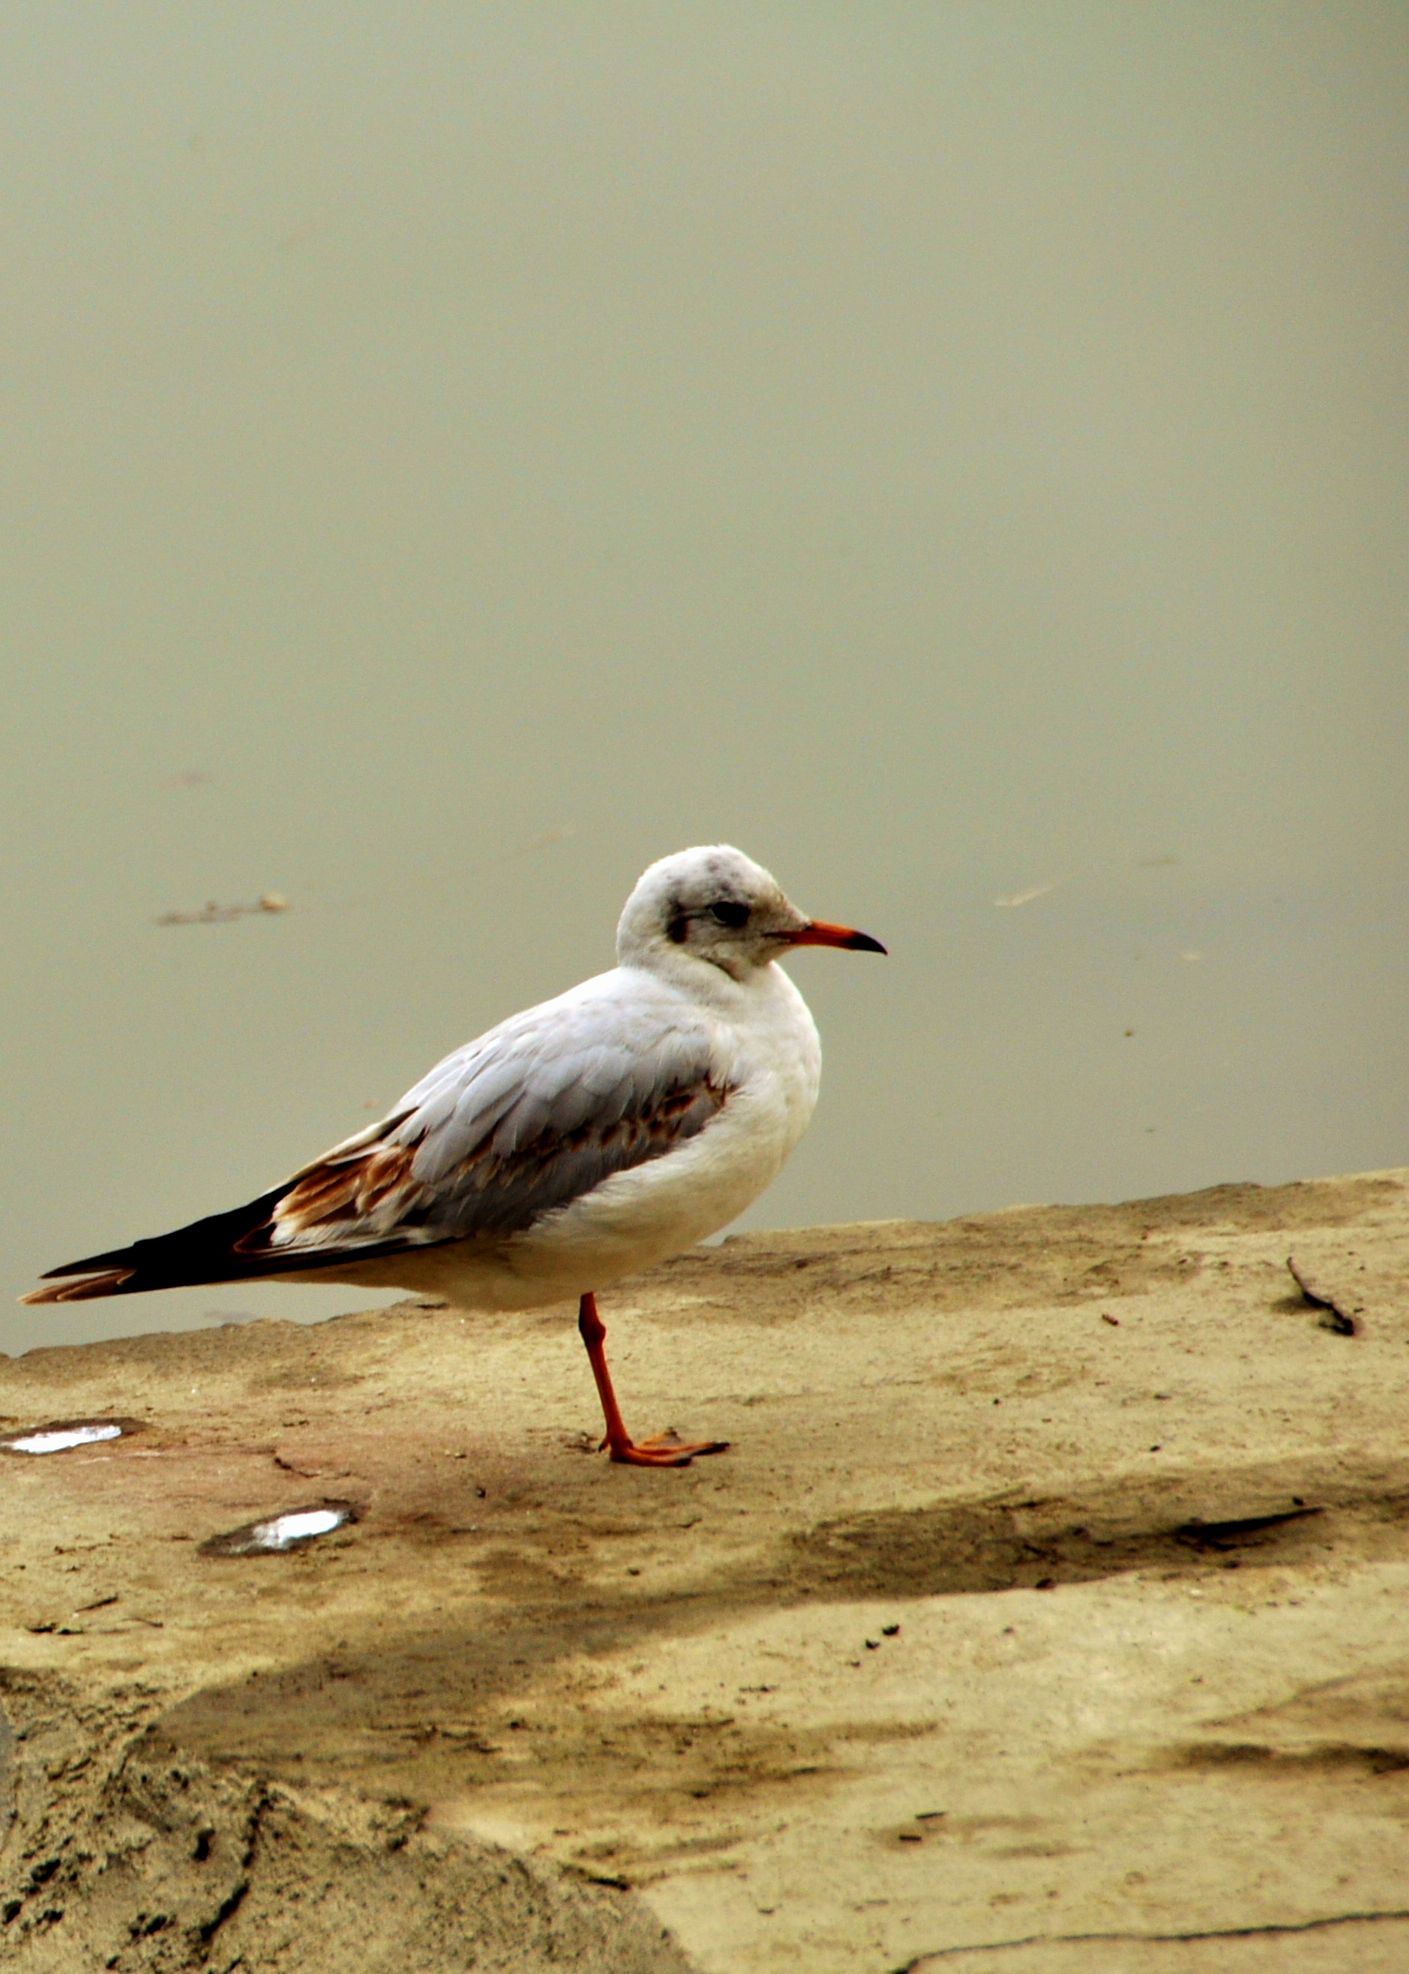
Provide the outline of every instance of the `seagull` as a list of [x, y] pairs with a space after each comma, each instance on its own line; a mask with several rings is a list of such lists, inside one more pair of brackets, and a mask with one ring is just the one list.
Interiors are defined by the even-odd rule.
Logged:
[[737, 1217], [772, 1181], [804, 1132], [818, 1097], [821, 1054], [817, 1028], [801, 994], [776, 960], [806, 945], [885, 953], [876, 938], [799, 912], [765, 869], [728, 844], [689, 848], [651, 864], [629, 895], [616, 932], [617, 966], [506, 1020], [444, 1058], [377, 1123], [348, 1138], [244, 1206], [50, 1271], [25, 1303], [64, 1303], [187, 1285], [257, 1279], [388, 1287], [437, 1295], [462, 1308], [511, 1311], [578, 1296], [579, 1324], [605, 1420], [604, 1446], [613, 1462], [649, 1467], [686, 1465], [728, 1442], [681, 1443], [670, 1434], [635, 1442], [626, 1429], [607, 1365], [596, 1291], [699, 1242]]

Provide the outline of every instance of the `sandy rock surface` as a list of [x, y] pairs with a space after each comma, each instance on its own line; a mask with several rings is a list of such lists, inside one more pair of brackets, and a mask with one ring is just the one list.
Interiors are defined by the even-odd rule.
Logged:
[[[594, 1451], [598, 1413], [570, 1309], [488, 1318], [418, 1305], [306, 1327], [261, 1321], [0, 1360], [0, 1433], [85, 1417], [128, 1420], [123, 1437], [58, 1454], [5, 1453], [0, 1763], [0, 1960], [17, 1974], [86, 1970], [597, 1970], [636, 1974], [1002, 1969], [1004, 1974], [1409, 1969], [1409, 1173], [1393, 1173], [1080, 1209], [1024, 1209], [942, 1225], [892, 1223], [748, 1237], [689, 1256], [602, 1299], [618, 1386], [632, 1428], [729, 1437], [733, 1450], [678, 1472], [615, 1469]], [[242, 1523], [335, 1500], [358, 1519], [283, 1554], [229, 1555], [202, 1546]]]

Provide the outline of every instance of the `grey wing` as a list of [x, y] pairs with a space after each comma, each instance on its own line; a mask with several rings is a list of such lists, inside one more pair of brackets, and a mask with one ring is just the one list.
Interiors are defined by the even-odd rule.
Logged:
[[447, 1059], [411, 1090], [385, 1122], [353, 1138], [298, 1173], [273, 1210], [264, 1252], [316, 1255], [470, 1239], [503, 1240], [590, 1191], [614, 1174], [659, 1157], [706, 1128], [728, 1100], [729, 1086], [713, 1062], [708, 1029], [667, 1017], [645, 1022], [638, 1008], [628, 1020], [596, 1005], [583, 1016], [570, 1008], [546, 1023], [522, 1016]]

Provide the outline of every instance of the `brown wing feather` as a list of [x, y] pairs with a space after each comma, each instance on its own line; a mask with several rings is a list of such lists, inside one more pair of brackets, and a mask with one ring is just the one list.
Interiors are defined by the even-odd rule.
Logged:
[[19, 1298], [20, 1302], [27, 1304], [54, 1304], [101, 1298], [122, 1292], [125, 1284], [131, 1280], [135, 1271], [131, 1269], [111, 1269], [99, 1275], [56, 1282], [53, 1286], [34, 1290]]
[[317, 1230], [351, 1219], [368, 1219], [399, 1191], [417, 1192], [411, 1170], [419, 1140], [409, 1145], [375, 1145], [348, 1160], [324, 1162], [307, 1169], [279, 1203], [275, 1215], [279, 1230], [298, 1239], [316, 1238]]
[[377, 1142], [307, 1168], [274, 1207], [274, 1240], [267, 1229], [251, 1230], [261, 1245], [241, 1244], [248, 1252], [265, 1254], [339, 1243], [356, 1227], [358, 1240], [406, 1237], [417, 1243], [435, 1239], [498, 1238], [523, 1230], [543, 1213], [568, 1203], [615, 1173], [658, 1158], [704, 1128], [727, 1102], [729, 1088], [705, 1075], [672, 1088], [605, 1125], [591, 1121], [567, 1132], [548, 1126], [511, 1151], [497, 1150], [489, 1132], [431, 1185], [417, 1178], [416, 1163], [424, 1135], [405, 1142]]

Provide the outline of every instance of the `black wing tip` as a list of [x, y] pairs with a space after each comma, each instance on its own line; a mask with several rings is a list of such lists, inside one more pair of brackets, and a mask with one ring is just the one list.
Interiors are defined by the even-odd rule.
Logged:
[[207, 1217], [171, 1232], [52, 1268], [40, 1280], [57, 1286], [35, 1290], [20, 1300], [29, 1303], [52, 1303], [92, 1299], [119, 1294], [208, 1284], [271, 1272], [271, 1263], [244, 1263], [237, 1244], [266, 1222], [275, 1204], [289, 1188], [287, 1183], [230, 1212]]
[[80, 1275], [88, 1275], [125, 1268], [129, 1270], [135, 1266], [136, 1259], [133, 1249], [129, 1248], [111, 1251], [42, 1271], [41, 1281], [48, 1281]]

